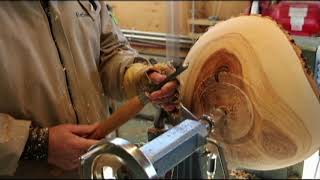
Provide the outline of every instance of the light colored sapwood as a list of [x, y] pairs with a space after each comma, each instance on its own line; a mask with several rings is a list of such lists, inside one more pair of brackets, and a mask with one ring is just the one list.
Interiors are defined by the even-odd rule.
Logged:
[[199, 39], [188, 54], [185, 63], [189, 63], [189, 68], [180, 76], [182, 101], [185, 106], [198, 116], [205, 114], [213, 114], [215, 108], [223, 109], [227, 114], [226, 120], [218, 123], [216, 130], [211, 136], [223, 145], [226, 158], [230, 167], [238, 167], [261, 170], [270, 170], [285, 167], [303, 161], [318, 149], [320, 145], [320, 115], [319, 92], [314, 82], [304, 66], [304, 62], [300, 56], [301, 52], [293, 43], [290, 38], [275, 22], [268, 18], [256, 16], [241, 16], [219, 23], [213, 27]]

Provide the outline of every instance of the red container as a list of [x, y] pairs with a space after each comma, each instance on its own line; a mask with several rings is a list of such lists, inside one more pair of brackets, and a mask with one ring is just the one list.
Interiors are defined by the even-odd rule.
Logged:
[[292, 34], [294, 35], [309, 36], [315, 36], [320, 35], [320, 2], [314, 1], [281, 1], [280, 3], [266, 7], [266, 5], [262, 6], [260, 4], [261, 10], [261, 14], [265, 16], [270, 16]]

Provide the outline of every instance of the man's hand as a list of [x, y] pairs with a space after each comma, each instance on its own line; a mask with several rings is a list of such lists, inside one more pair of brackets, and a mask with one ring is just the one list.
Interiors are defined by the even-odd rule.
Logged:
[[[178, 82], [176, 81], [171, 81], [167, 83], [159, 90], [154, 92], [149, 95], [149, 99], [150, 99], [152, 103], [160, 105], [163, 109], [169, 112], [173, 111], [176, 109], [177, 103], [176, 105], [173, 101], [175, 100], [178, 86]], [[149, 78], [156, 84], [158, 84], [165, 80], [167, 76], [165, 75], [163, 75], [157, 72], [153, 72], [149, 74]]]
[[74, 170], [80, 165], [79, 158], [82, 154], [84, 154], [89, 147], [97, 143], [99, 141], [83, 138], [85, 137], [93, 132], [97, 126], [97, 124], [93, 125], [74, 125], [69, 124], [65, 125], [60, 125], [50, 128], [49, 129], [49, 134], [48, 157], [48, 163], [56, 166], [64, 170]]

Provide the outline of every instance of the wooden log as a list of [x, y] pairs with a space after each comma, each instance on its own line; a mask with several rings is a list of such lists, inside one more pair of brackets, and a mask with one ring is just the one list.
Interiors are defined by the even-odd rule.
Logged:
[[184, 105], [199, 117], [203, 114], [213, 114], [215, 108], [223, 109], [227, 114], [225, 120], [217, 126], [216, 131], [210, 135], [222, 144], [229, 167], [233, 168], [237, 167], [260, 170], [270, 170], [289, 166], [304, 160], [317, 150], [320, 146], [320, 115], [319, 92], [310, 74], [306, 69], [301, 56], [301, 52], [294, 44], [287, 33], [282, 30], [275, 22], [268, 18], [256, 16], [241, 16], [219, 23], [213, 27], [198, 40], [187, 55], [185, 63], [189, 63], [189, 68], [180, 76], [182, 101]]

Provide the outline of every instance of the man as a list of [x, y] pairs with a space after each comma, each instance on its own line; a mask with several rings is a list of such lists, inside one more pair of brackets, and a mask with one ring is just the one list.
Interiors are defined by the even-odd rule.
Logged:
[[[79, 165], [79, 158], [91, 145], [95, 144], [97, 140], [87, 138], [94, 130], [98, 121], [104, 119], [108, 116], [108, 100], [112, 98], [122, 100], [134, 96], [140, 91], [144, 91], [150, 82], [158, 83], [165, 79], [165, 75], [161, 74], [159, 68], [168, 72], [174, 70], [168, 66], [153, 67], [143, 60], [139, 56], [130, 46], [113, 21], [108, 11], [105, 3], [96, 1], [43, 1], [0, 1], [0, 8], [0, 106], [0, 176], [9, 176], [29, 178], [43, 178], [50, 177], [57, 168], [63, 170], [65, 177], [73, 177]], [[168, 82], [162, 89], [151, 94], [149, 100], [158, 104], [166, 110], [171, 111], [176, 107], [171, 98], [176, 94], [177, 82]]]

